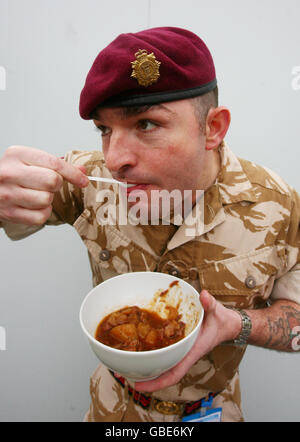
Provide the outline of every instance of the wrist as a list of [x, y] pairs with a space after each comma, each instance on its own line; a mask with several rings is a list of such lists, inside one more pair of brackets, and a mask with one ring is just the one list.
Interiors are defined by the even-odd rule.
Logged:
[[237, 338], [240, 334], [242, 330], [242, 325], [241, 316], [239, 312], [226, 307], [220, 303], [220, 309], [219, 313], [221, 320], [222, 339], [220, 340], [223, 342], [228, 341], [232, 341]]
[[227, 307], [227, 309], [229, 309], [238, 314], [240, 318], [240, 330], [239, 334], [235, 337], [231, 339], [231, 343], [235, 345], [240, 345], [242, 346], [247, 344], [252, 330], [252, 323], [251, 318], [246, 311], [237, 308], [231, 307]]

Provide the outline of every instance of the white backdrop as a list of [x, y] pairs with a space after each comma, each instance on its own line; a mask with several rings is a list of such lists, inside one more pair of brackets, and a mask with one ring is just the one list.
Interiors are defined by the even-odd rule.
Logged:
[[[211, 2], [199, 0], [127, 0], [42, 0], [0, 0], [0, 156], [9, 145], [20, 144], [36, 147], [60, 156], [70, 149], [101, 149], [99, 137], [91, 123], [81, 120], [78, 113], [79, 95], [87, 73], [98, 52], [121, 32], [134, 32], [148, 27], [163, 26], [185, 27], [202, 37], [212, 52], [215, 61], [220, 91], [220, 104], [228, 106], [232, 113], [232, 124], [226, 139], [235, 154], [272, 168], [300, 192], [299, 172], [300, 58], [300, 35], [299, 28], [300, 4], [298, 0], [215, 0]], [[81, 333], [78, 317], [80, 303], [92, 286], [87, 253], [78, 235], [68, 226], [47, 228], [22, 241], [12, 242], [0, 231], [0, 267], [1, 277], [0, 300], [0, 332], [6, 332], [5, 350], [0, 341], [0, 421], [81, 421], [89, 403], [89, 376], [98, 363]], [[247, 421], [300, 421], [299, 354], [289, 354], [249, 347], [241, 367], [243, 410]]]

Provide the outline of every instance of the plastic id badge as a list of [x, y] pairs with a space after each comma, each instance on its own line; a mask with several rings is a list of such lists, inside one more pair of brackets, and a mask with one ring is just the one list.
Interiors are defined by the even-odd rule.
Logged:
[[183, 418], [182, 419], [183, 422], [221, 422], [221, 420], [222, 408], [216, 408], [212, 409], [205, 409], [207, 410], [201, 413], [197, 413], [187, 416]]
[[211, 408], [211, 407], [213, 403], [213, 395], [209, 393], [209, 396], [207, 400], [202, 400], [201, 403], [201, 408], [200, 412], [193, 414], [190, 415], [183, 418], [182, 419], [183, 422], [221, 422], [221, 420], [222, 408]]

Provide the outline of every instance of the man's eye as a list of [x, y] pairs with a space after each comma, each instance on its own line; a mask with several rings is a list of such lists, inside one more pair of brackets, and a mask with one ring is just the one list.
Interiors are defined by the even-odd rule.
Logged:
[[149, 131], [157, 126], [156, 124], [149, 120], [140, 120], [139, 122], [139, 126], [142, 130], [147, 131]]
[[96, 128], [97, 131], [100, 131], [102, 136], [107, 135], [110, 131], [111, 130], [107, 127], [102, 125], [98, 126]]

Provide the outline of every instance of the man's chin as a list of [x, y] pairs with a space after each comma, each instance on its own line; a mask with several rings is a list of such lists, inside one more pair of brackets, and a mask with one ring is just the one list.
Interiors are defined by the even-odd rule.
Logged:
[[151, 189], [151, 192], [147, 192], [140, 189], [132, 191], [128, 194], [126, 199], [127, 207], [127, 212], [131, 220], [136, 218], [135, 224], [139, 223], [144, 225], [171, 224], [171, 221], [176, 213], [176, 219], [181, 218], [183, 205], [182, 202], [182, 193], [180, 190], [166, 191], [168, 190]]
[[172, 219], [174, 215], [174, 210], [167, 210], [157, 206], [146, 205], [144, 206], [138, 203], [128, 202], [127, 207], [127, 211], [130, 222], [134, 221], [134, 224], [151, 225], [160, 225], [158, 224], [170, 225]]

